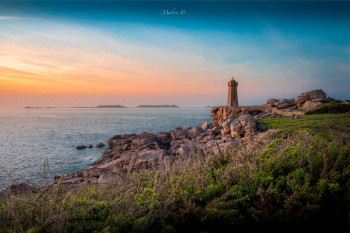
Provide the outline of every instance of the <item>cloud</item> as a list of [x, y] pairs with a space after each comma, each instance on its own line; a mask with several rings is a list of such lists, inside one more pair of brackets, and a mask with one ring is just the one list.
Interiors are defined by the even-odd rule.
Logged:
[[[335, 59], [345, 46], [333, 46], [328, 42], [329, 47], [322, 57], [305, 55], [314, 45], [310, 45], [301, 37], [287, 36], [276, 29], [263, 30], [260, 34], [248, 35], [240, 34], [233, 31], [229, 34], [214, 30], [201, 33], [186, 30], [126, 23], [112, 30], [94, 25], [85, 25], [60, 21], [39, 20], [35, 23], [20, 21], [9, 24], [0, 21], [0, 26], [5, 34], [21, 40], [22, 41], [0, 39], [0, 76], [4, 78], [0, 82], [1, 86], [14, 93], [51, 95], [56, 94], [77, 95], [112, 96], [124, 99], [145, 100], [155, 98], [166, 100], [176, 99], [185, 103], [186, 98], [191, 99], [187, 104], [208, 99], [218, 103], [222, 100], [226, 100], [227, 82], [233, 75], [239, 82], [239, 91], [242, 104], [253, 104], [254, 100], [264, 102], [267, 97], [293, 97], [321, 82], [321, 88], [331, 88], [339, 85], [326, 80], [326, 76], [337, 74], [344, 78], [349, 72], [345, 62], [339, 58]], [[345, 57], [349, 55], [348, 48]]]
[[20, 20], [33, 19], [31, 18], [17, 17], [11, 16], [0, 16], [0, 20]]
[[19, 41], [19, 39], [13, 36], [6, 33], [0, 32], [0, 35], [2, 35], [8, 38], [12, 39], [16, 41]]

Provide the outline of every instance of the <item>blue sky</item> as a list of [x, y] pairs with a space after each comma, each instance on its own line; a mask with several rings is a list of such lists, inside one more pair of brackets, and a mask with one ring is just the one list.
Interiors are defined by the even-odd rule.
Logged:
[[[168, 2], [66, 1], [62, 2], [46, 1], [0, 1], [0, 77], [1, 105], [38, 105], [53, 104], [57, 106], [106, 104], [115, 103], [133, 106], [140, 104], [159, 104], [172, 103], [184, 106], [225, 105], [227, 96], [227, 81], [233, 76], [237, 79], [240, 105], [263, 104], [267, 98], [294, 98], [304, 91], [322, 88], [329, 96], [340, 99], [350, 99], [350, 2], [239, 2], [235, 1], [221, 2]], [[170, 11], [178, 14], [163, 14]]]

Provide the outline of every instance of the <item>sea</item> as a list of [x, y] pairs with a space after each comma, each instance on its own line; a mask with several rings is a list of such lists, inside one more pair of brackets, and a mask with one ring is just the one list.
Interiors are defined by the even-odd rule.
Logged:
[[[39, 185], [52, 182], [55, 175], [67, 174], [88, 168], [92, 162], [101, 157], [103, 152], [108, 146], [107, 140], [117, 134], [128, 134], [146, 132], [155, 134], [159, 132], [166, 132], [174, 129], [178, 126], [185, 128], [199, 126], [206, 121], [211, 122], [210, 108], [205, 107], [201, 108], [115, 108], [111, 109], [103, 108], [42, 108], [0, 109], [0, 189], [3, 189], [9, 185], [24, 182]], [[77, 145], [94, 145], [93, 149], [76, 150]], [[102, 142], [107, 146], [103, 148], [96, 148], [95, 145]]]

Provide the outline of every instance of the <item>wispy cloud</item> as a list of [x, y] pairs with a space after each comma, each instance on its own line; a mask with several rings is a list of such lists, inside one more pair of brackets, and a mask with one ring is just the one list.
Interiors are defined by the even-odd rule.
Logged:
[[30, 18], [20, 17], [8, 16], [0, 16], [0, 20], [21, 20], [32, 19]]
[[6, 33], [0, 32], [0, 35], [2, 35], [8, 38], [12, 39], [16, 41], [18, 41], [20, 40], [15, 37]]
[[337, 86], [329, 81], [324, 81], [330, 70], [342, 76], [349, 75], [348, 64], [338, 59], [333, 61], [328, 57], [336, 57], [344, 47], [328, 49], [320, 58], [307, 57], [303, 51], [310, 48], [300, 36], [289, 37], [276, 29], [269, 28], [255, 35], [240, 35], [233, 31], [229, 34], [214, 30], [201, 34], [179, 29], [127, 24], [120, 28], [114, 28], [112, 32], [103, 28], [56, 21], [41, 20], [34, 24], [24, 20], [13, 23], [0, 22], [2, 28], [0, 35], [0, 84], [10, 92], [24, 94], [108, 95], [126, 99], [149, 99], [156, 98], [164, 100], [173, 98], [188, 103], [207, 99], [209, 104], [224, 103], [227, 92], [226, 82], [234, 75], [239, 81], [239, 91], [242, 104], [253, 103], [258, 99], [263, 101], [271, 97], [294, 97], [307, 89], [316, 85], [318, 80], [323, 80], [320, 88]]

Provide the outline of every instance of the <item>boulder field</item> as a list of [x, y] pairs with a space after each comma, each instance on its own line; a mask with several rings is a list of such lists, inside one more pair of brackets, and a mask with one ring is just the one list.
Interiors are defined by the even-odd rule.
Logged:
[[[248, 131], [256, 132], [256, 127], [254, 119], [251, 115], [247, 114], [237, 118], [231, 117], [229, 122], [223, 122], [223, 126], [218, 126], [214, 127], [211, 123], [205, 122], [201, 127], [197, 126], [192, 128], [185, 129], [178, 127], [168, 132], [161, 132], [157, 134], [152, 134], [145, 132], [138, 134], [132, 134], [116, 135], [108, 140], [108, 147], [104, 152], [101, 158], [96, 161], [86, 170], [63, 176], [56, 176], [54, 179], [62, 184], [77, 184], [82, 183], [86, 184], [90, 183], [97, 184], [109, 183], [114, 177], [116, 172], [129, 172], [135, 169], [151, 168], [159, 165], [165, 161], [170, 164], [177, 159], [185, 159], [193, 153], [201, 152], [206, 153], [215, 153], [219, 150], [225, 150], [231, 147], [238, 146], [244, 138], [242, 138]], [[227, 131], [227, 125], [235, 123], [236, 134], [231, 131], [231, 125]]]

